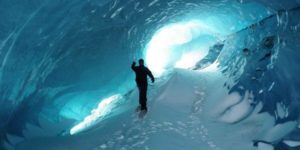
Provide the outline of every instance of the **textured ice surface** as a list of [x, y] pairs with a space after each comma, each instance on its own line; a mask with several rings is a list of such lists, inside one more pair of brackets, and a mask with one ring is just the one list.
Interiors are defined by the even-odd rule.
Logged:
[[[299, 0], [282, 1], [278, 0], [234, 0], [230, 1], [218, 0], [199, 1], [195, 0], [93, 0], [86, 1], [78, 0], [67, 1], [53, 0], [18, 0], [14, 1], [2, 0], [0, 4], [1, 16], [0, 30], [0, 149], [27, 149], [190, 149], [262, 149], [267, 148], [288, 149], [294, 146], [283, 141], [299, 141], [299, 71], [299, 35], [300, 21]], [[137, 105], [137, 92], [130, 66], [132, 60], [136, 60], [143, 56], [152, 71], [161, 63], [166, 74], [159, 77], [154, 85], [149, 86], [149, 102], [150, 110], [143, 120], [139, 120], [134, 111]], [[174, 26], [179, 28], [167, 32], [154, 44], [154, 48], [149, 44], [161, 30]], [[76, 134], [69, 135], [71, 128], [85, 121], [89, 123]], [[120, 103], [104, 103], [111, 95], [119, 95], [123, 98]], [[253, 146], [253, 140], [263, 140], [257, 146]], [[200, 23], [195, 26], [191, 22]], [[160, 59], [154, 58], [166, 55]], [[176, 67], [184, 70], [175, 70]]]
[[[68, 149], [200, 149], [240, 149], [242, 144], [244, 149], [256, 149], [252, 144], [252, 140], [260, 137], [270, 129], [274, 124], [273, 118], [265, 113], [263, 114], [254, 113], [248, 118], [235, 125], [227, 125], [222, 122], [216, 121], [219, 119], [211, 115], [209, 110], [214, 109], [213, 103], [222, 101], [223, 94], [226, 94], [226, 89], [222, 88], [222, 81], [224, 80], [220, 74], [211, 81], [209, 73], [186, 72], [188, 71], [178, 70], [170, 78], [167, 82], [158, 82], [155, 86], [151, 88], [149, 96], [149, 113], [141, 120], [135, 112], [135, 102], [138, 96], [136, 89], [129, 97], [128, 102], [118, 108], [131, 107], [121, 115], [116, 116], [103, 121], [85, 133], [80, 133], [73, 136], [66, 136], [59, 138], [43, 138], [30, 140], [21, 144], [22, 149], [37, 149], [48, 147], [47, 149], [63, 148]], [[83, 144], [82, 138], [90, 142]], [[71, 145], [65, 145], [70, 142], [74, 143]], [[233, 146], [234, 143], [239, 143], [239, 145]], [[253, 132], [261, 134], [254, 135]], [[35, 144], [34, 148], [30, 146]], [[207, 84], [211, 86], [204, 86]], [[92, 145], [98, 145], [93, 147]]]

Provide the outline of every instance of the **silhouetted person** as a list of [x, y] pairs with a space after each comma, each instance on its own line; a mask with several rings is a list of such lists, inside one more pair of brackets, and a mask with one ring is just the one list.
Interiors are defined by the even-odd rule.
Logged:
[[139, 59], [139, 67], [138, 65], [137, 67], [135, 62], [132, 63], [131, 67], [134, 72], [135, 72], [136, 76], [136, 81], [139, 91], [139, 99], [140, 109], [143, 111], [147, 111], [147, 85], [148, 87], [147, 77], [148, 75], [151, 79], [152, 83], [154, 82], [154, 78], [151, 72], [148, 68], [144, 66], [144, 61], [143, 59]]

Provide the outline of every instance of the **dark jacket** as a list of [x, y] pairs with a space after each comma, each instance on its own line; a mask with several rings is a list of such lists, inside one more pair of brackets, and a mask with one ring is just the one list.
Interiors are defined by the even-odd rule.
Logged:
[[147, 76], [149, 76], [150, 77], [152, 82], [154, 82], [154, 78], [151, 72], [147, 67], [143, 66], [135, 66], [135, 64], [134, 62], [131, 66], [132, 70], [135, 72], [136, 76], [136, 82], [139, 84], [145, 84], [149, 83], [147, 81]]

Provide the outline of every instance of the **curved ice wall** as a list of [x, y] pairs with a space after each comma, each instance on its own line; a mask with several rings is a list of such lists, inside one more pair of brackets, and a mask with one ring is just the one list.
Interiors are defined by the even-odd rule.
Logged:
[[[133, 76], [129, 68], [132, 60], [142, 57], [147, 58], [147, 54], [150, 53], [149, 44], [159, 30], [174, 24], [183, 24], [195, 21], [210, 27], [213, 31], [206, 33], [198, 32], [197, 28], [193, 29], [191, 39], [183, 43], [176, 44], [168, 55], [173, 56], [163, 68], [168, 69], [176, 68], [176, 63], [184, 53], [189, 52], [188, 50], [176, 52], [176, 49], [196, 47], [201, 43], [207, 42], [205, 56], [190, 69], [202, 69], [213, 63], [218, 63], [224, 74], [234, 80], [234, 84], [223, 83], [232, 92], [237, 91], [243, 95], [247, 91], [251, 91], [255, 96], [254, 105], [261, 101], [264, 105], [262, 112], [266, 111], [275, 116], [278, 122], [298, 119], [299, 86], [300, 82], [298, 64], [300, 59], [297, 53], [299, 46], [299, 1], [293, 0], [287, 2], [262, 0], [250, 1], [233, 1], [161, 0], [129, 0], [91, 0], [87, 1], [75, 0], [47, 0], [39, 1], [35, 0], [17, 1], [1, 0], [0, 5], [0, 15], [2, 19], [0, 23], [0, 120], [0, 128], [1, 138], [5, 139], [7, 134], [22, 135], [22, 131], [27, 124], [39, 125], [39, 118], [42, 117], [54, 122], [64, 118], [69, 118], [80, 121], [103, 99], [115, 94], [125, 94], [134, 87]], [[162, 55], [163, 51], [158, 51], [157, 56]], [[151, 62], [148, 57], [148, 66]], [[158, 66], [152, 65], [152, 69]]]

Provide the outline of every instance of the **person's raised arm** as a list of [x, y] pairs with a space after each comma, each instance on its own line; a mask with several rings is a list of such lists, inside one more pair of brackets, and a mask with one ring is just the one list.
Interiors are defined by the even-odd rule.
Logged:
[[136, 65], [135, 67], [136, 63], [134, 60], [131, 66], [131, 68], [134, 72], [136, 69]]
[[151, 71], [147, 68], [147, 74], [151, 79], [151, 80], [153, 84], [155, 80], [153, 75]]

